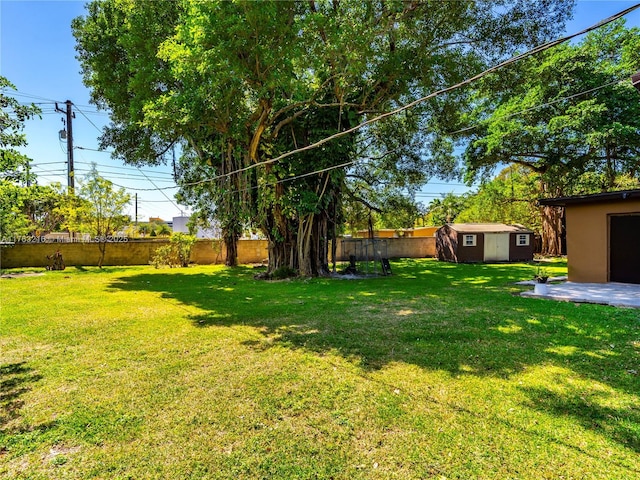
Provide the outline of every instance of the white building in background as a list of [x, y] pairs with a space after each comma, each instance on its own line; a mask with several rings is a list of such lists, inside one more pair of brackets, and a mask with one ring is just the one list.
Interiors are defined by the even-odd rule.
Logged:
[[[217, 239], [221, 238], [221, 230], [219, 226], [214, 222], [207, 228], [199, 227], [196, 233], [196, 238], [203, 239]], [[189, 229], [187, 225], [190, 219], [190, 216], [181, 216], [177, 217], [173, 217], [173, 232], [189, 233]]]

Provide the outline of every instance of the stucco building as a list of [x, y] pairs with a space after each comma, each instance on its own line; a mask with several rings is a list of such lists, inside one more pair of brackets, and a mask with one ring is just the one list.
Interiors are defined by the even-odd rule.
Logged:
[[616, 282], [640, 284], [640, 189], [621, 191], [589, 195], [573, 196], [539, 200], [540, 205], [565, 207], [567, 255], [568, 259], [568, 280], [574, 282], [591, 282], [595, 283]]

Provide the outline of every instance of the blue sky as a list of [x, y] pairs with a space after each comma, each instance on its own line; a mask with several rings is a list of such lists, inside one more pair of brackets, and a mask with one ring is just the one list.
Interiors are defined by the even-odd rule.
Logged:
[[[55, 112], [52, 102], [70, 100], [75, 104], [76, 116], [73, 124], [74, 146], [85, 148], [74, 150], [74, 163], [78, 176], [82, 176], [92, 162], [97, 162], [100, 173], [118, 185], [126, 187], [132, 195], [137, 192], [139, 220], [145, 220], [151, 217], [171, 218], [189, 212], [188, 208], [178, 205], [173, 198], [176, 189], [153, 192], [153, 188], [174, 186], [170, 167], [144, 167], [139, 170], [112, 159], [109, 154], [85, 149], [97, 149], [99, 131], [108, 121], [108, 117], [89, 103], [89, 91], [83, 86], [79, 63], [75, 58], [75, 44], [70, 27], [71, 19], [84, 14], [84, 1], [58, 1], [0, 0], [0, 75], [7, 77], [17, 88], [16, 98], [25, 103], [42, 103], [43, 119], [29, 121], [25, 130], [29, 144], [23, 151], [33, 160], [34, 170], [39, 176], [39, 183], [44, 184], [57, 181], [66, 186], [66, 144], [59, 140], [58, 131], [63, 128], [61, 114]], [[583, 0], [577, 2], [574, 18], [566, 27], [567, 34], [576, 32], [637, 3], [636, 1], [600, 0]], [[455, 183], [445, 184], [437, 179], [431, 184], [425, 187], [419, 199], [425, 203], [441, 193], [462, 193], [468, 188]], [[640, 26], [640, 8], [626, 16], [628, 26]], [[134, 215], [133, 203], [128, 214]]]

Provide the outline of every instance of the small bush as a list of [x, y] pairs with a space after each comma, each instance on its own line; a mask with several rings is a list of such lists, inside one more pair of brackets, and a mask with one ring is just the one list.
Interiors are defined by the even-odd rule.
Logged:
[[192, 248], [196, 241], [196, 237], [192, 235], [187, 234], [178, 232], [173, 234], [170, 241], [175, 250], [179, 260], [182, 267], [187, 267], [189, 263]]
[[171, 267], [178, 266], [187, 267], [189, 263], [192, 248], [196, 241], [195, 236], [177, 232], [172, 235], [169, 245], [165, 245], [156, 249], [151, 262], [157, 269], [163, 266], [167, 266]]
[[162, 266], [168, 266], [171, 268], [180, 264], [173, 245], [163, 245], [165, 246], [158, 247], [155, 251], [151, 263], [156, 269]]
[[271, 275], [272, 279], [280, 280], [288, 278], [296, 277], [297, 275], [295, 270], [287, 266], [283, 266], [274, 270]]

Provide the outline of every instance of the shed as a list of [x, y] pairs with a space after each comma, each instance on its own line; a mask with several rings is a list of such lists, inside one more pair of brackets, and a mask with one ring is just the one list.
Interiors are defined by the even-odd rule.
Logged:
[[640, 284], [640, 189], [629, 190], [588, 195], [573, 196], [539, 200], [539, 204], [544, 205], [565, 207], [568, 269], [568, 280], [572, 282], [585, 283], [596, 283], [615, 282]]
[[501, 262], [532, 261], [534, 253], [534, 243], [533, 232], [520, 225], [467, 223], [465, 224], [448, 224], [436, 230], [436, 249], [439, 260], [461, 263], [482, 262]]

